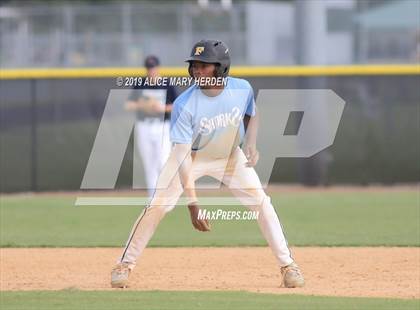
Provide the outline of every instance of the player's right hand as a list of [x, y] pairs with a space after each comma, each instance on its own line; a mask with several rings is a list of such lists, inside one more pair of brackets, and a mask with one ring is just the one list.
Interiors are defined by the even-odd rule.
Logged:
[[198, 230], [204, 232], [209, 231], [211, 230], [211, 226], [207, 219], [200, 219], [198, 218], [199, 212], [200, 209], [196, 203], [192, 203], [188, 205], [188, 208], [190, 213], [191, 221], [194, 227]]
[[152, 99], [147, 99], [149, 100], [144, 100], [144, 102], [142, 104], [142, 110], [147, 114], [151, 115], [155, 115], [160, 114], [165, 112], [165, 106], [164, 106], [156, 100]]
[[137, 103], [132, 101], [127, 101], [129, 102], [126, 102], [125, 106], [126, 110], [131, 111], [135, 111], [137, 108]]

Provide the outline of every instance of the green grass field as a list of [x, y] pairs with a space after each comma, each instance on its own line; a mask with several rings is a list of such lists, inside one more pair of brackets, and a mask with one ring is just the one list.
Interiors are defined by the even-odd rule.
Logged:
[[[346, 192], [292, 192], [273, 195], [273, 201], [282, 220], [290, 245], [298, 246], [420, 246], [420, 215], [419, 194], [414, 191]], [[0, 309], [182, 309], [267, 309], [420, 309], [420, 300], [369, 298], [350, 298], [292, 295], [261, 294], [244, 292], [200, 292], [134, 291], [89, 291], [64, 290], [60, 291], [18, 292], [1, 291]], [[133, 223], [141, 211], [141, 207], [107, 206], [74, 206], [75, 197], [59, 196], [14, 195], [2, 197], [0, 209], [1, 229], [1, 247], [72, 247], [123, 246]], [[258, 246], [265, 245], [255, 221], [213, 221], [213, 231], [205, 235], [194, 231], [190, 223], [188, 211], [180, 205], [164, 219], [152, 241], [150, 246]]]
[[289, 295], [264, 294], [243, 292], [185, 292], [145, 291], [141, 292], [131, 291], [98, 292], [76, 291], [65, 291], [49, 292], [41, 291], [39, 292], [3, 292], [1, 297], [2, 309], [17, 309], [21, 310], [34, 309], [53, 310], [57, 309], [68, 310], [80, 309], [93, 310], [123, 309], [130, 310], [139, 310], [143, 309], [152, 310], [164, 310], [168, 309], [179, 310], [229, 310], [233, 309], [250, 310], [257, 310], [261, 309], [270, 310], [286, 309], [291, 310], [299, 310], [308, 309], [313, 310], [336, 309], [348, 310], [352, 309], [389, 310], [418, 309], [419, 300], [406, 300], [371, 298], [347, 298]]
[[[294, 246], [420, 246], [420, 211], [418, 194], [412, 190], [405, 192], [326, 192], [322, 193], [312, 192], [298, 192], [273, 195], [273, 202], [282, 221], [290, 244]], [[123, 246], [133, 224], [143, 207], [123, 206], [74, 206], [75, 197], [43, 196], [7, 196], [1, 198], [1, 247], [62, 247]], [[186, 207], [178, 206], [164, 218], [151, 242], [151, 246], [260, 246], [266, 244], [261, 235], [255, 221], [213, 221], [213, 231], [205, 235], [193, 230]]]

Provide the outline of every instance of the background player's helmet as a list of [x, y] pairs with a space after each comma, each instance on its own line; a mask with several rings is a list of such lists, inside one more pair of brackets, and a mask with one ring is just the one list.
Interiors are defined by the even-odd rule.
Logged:
[[202, 40], [197, 42], [192, 49], [190, 56], [185, 62], [189, 62], [189, 66], [188, 71], [191, 77], [192, 75], [191, 65], [192, 61], [200, 61], [202, 62], [216, 64], [216, 77], [227, 77], [230, 67], [230, 59], [229, 50], [225, 43], [221, 41], [215, 40]]

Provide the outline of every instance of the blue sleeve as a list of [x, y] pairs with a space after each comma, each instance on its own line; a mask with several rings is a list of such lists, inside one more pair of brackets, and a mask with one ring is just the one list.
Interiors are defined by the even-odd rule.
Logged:
[[192, 118], [191, 114], [180, 102], [176, 100], [173, 106], [173, 109], [171, 115], [171, 120], [170, 139], [172, 143], [188, 144], [192, 143], [193, 130], [192, 125]]
[[245, 114], [251, 116], [255, 116], [255, 104], [254, 93], [252, 88], [249, 84], [249, 91], [246, 108]]

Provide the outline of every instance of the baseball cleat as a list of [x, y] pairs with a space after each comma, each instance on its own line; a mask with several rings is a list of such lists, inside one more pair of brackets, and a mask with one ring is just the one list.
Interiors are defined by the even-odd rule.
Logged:
[[112, 269], [111, 276], [111, 287], [114, 288], [126, 288], [128, 285], [128, 280], [130, 272], [129, 265], [125, 263], [119, 263]]
[[293, 262], [287, 266], [281, 268], [281, 272], [283, 277], [282, 287], [290, 288], [303, 287], [305, 283], [304, 278], [297, 264]]

